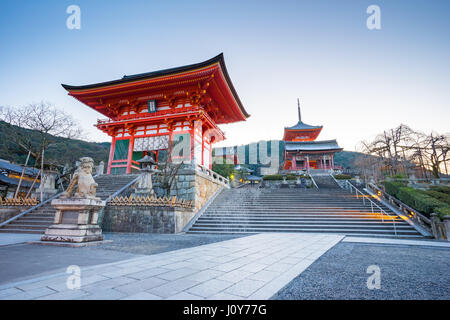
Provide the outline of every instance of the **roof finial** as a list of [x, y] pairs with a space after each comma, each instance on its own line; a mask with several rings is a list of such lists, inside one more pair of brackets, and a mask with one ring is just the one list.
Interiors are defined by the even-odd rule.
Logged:
[[298, 105], [298, 112], [299, 122], [303, 122], [301, 120], [301, 116], [300, 105], [299, 98], [297, 99]]

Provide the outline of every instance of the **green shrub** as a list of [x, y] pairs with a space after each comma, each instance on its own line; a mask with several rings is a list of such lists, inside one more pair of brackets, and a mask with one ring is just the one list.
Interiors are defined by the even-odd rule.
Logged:
[[398, 198], [398, 193], [400, 189], [401, 188], [406, 186], [406, 183], [402, 182], [386, 181], [383, 182], [383, 183], [385, 187], [385, 191], [389, 194], [397, 198]]
[[400, 173], [398, 174], [394, 174], [396, 175], [391, 176], [391, 178], [396, 179], [404, 179], [408, 177], [404, 174]]
[[338, 180], [347, 180], [352, 178], [351, 175], [345, 174], [338, 174], [334, 175], [334, 178]]
[[439, 207], [434, 209], [435, 213], [439, 214], [439, 217], [442, 218], [443, 216], [450, 215], [450, 207]]
[[450, 195], [445, 193], [440, 192], [432, 190], [427, 190], [429, 191], [425, 191], [425, 194], [438, 200], [446, 203], [450, 205]]
[[278, 174], [273, 174], [275, 175], [265, 175], [263, 176], [263, 180], [282, 180], [282, 175]]
[[397, 198], [401, 201], [419, 211], [423, 213], [429, 217], [429, 214], [433, 212], [438, 208], [450, 208], [447, 204], [429, 196], [425, 192], [408, 187], [401, 187], [397, 194]]
[[[269, 181], [276, 180], [283, 180], [283, 175], [279, 174], [274, 174], [272, 175], [267, 175], [263, 176], [263, 180]], [[296, 180], [297, 178], [297, 176], [293, 174], [289, 174], [287, 175], [286, 176], [286, 180]], [[302, 176], [299, 177], [301, 178], [309, 179], [309, 176], [304, 175]]]
[[450, 195], [450, 187], [448, 186], [432, 186], [429, 188], [433, 191], [444, 193], [448, 195]]

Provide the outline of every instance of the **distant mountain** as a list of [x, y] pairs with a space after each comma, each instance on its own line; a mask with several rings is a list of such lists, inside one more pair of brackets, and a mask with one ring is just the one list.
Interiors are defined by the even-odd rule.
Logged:
[[[75, 161], [84, 156], [91, 157], [96, 165], [101, 161], [107, 162], [109, 153], [110, 143], [108, 142], [100, 143], [88, 142], [80, 140], [57, 137], [48, 134], [48, 139], [53, 142], [45, 151], [45, 159], [51, 160], [62, 165], [67, 164], [73, 165]], [[14, 163], [23, 165], [26, 161], [27, 151], [20, 147], [13, 141], [12, 137], [17, 136], [28, 136], [31, 140], [33, 146], [38, 149], [40, 138], [40, 134], [36, 131], [22, 128], [0, 121], [0, 158], [7, 160]], [[34, 165], [34, 159], [30, 159], [30, 165]]]
[[[45, 151], [45, 158], [63, 165], [67, 163], [71, 165], [81, 157], [86, 156], [93, 158], [96, 165], [101, 161], [107, 162], [109, 154], [110, 142], [97, 143], [80, 140], [57, 137], [48, 134], [48, 139], [54, 141]], [[16, 136], [30, 136], [33, 145], [37, 148], [39, 144], [40, 134], [33, 130], [25, 129], [0, 121], [0, 158], [10, 161], [14, 163], [23, 165], [26, 159], [27, 153], [24, 149], [15, 144], [11, 137]], [[363, 155], [362, 153], [347, 151], [343, 151], [335, 154], [334, 164], [341, 166], [345, 169], [354, 167], [355, 160]], [[34, 161], [32, 158], [29, 165], [33, 165]]]
[[340, 166], [342, 166], [342, 168], [347, 169], [355, 168], [355, 161], [360, 157], [364, 156], [364, 154], [359, 152], [347, 151], [343, 151], [335, 154], [334, 159], [334, 164]]

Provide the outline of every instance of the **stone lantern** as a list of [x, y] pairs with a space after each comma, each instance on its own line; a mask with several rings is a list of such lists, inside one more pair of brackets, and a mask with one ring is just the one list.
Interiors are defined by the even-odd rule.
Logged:
[[283, 188], [289, 188], [289, 185], [286, 179], [287, 179], [287, 177], [285, 173], [282, 176], [283, 181], [282, 182], [280, 187]]
[[152, 185], [152, 175], [158, 171], [156, 168], [157, 162], [149, 155], [145, 155], [143, 158], [137, 161], [141, 165], [140, 175], [134, 193], [136, 195], [149, 195], [154, 193]]

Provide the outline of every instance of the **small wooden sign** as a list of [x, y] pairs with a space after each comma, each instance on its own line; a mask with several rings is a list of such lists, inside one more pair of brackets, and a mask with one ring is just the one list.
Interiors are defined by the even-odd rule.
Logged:
[[147, 105], [148, 103], [148, 111], [149, 113], [153, 113], [156, 112], [156, 100], [148, 100]]

